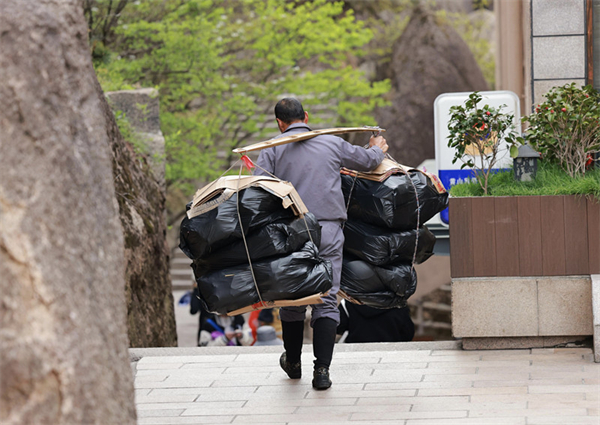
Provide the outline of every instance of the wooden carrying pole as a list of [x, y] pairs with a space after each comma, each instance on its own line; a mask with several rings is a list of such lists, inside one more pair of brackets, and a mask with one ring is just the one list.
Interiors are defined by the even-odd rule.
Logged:
[[243, 155], [249, 152], [260, 150], [272, 147], [294, 142], [306, 140], [321, 135], [329, 135], [349, 133], [360, 132], [369, 132], [378, 133], [383, 132], [386, 130], [379, 127], [372, 127], [367, 126], [363, 127], [356, 127], [336, 128], [317, 130], [294, 134], [289, 136], [285, 136], [257, 143], [244, 147], [234, 149], [233, 152], [238, 153]]

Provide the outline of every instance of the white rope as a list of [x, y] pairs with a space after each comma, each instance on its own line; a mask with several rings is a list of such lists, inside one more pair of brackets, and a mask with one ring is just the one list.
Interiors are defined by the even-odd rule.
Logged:
[[[414, 268], [418, 251], [418, 246], [420, 227], [420, 212], [421, 208], [420, 203], [418, 192], [416, 186], [412, 180], [408, 171], [405, 171], [404, 168], [401, 168], [403, 173], [404, 173], [411, 184], [414, 190], [416, 200], [417, 208], [417, 217], [415, 241], [415, 245], [412, 258], [411, 265], [411, 273]], [[346, 207], [346, 212], [348, 211], [350, 203], [351, 196], [354, 188], [358, 173], [355, 173], [350, 191], [349, 193], [348, 200]], [[397, 163], [398, 163], [390, 154], [386, 153], [385, 156], [389, 159]], [[367, 148], [368, 144], [363, 147]], [[343, 228], [346, 223], [341, 227]]]
[[[255, 275], [249, 250], [242, 223], [240, 209], [240, 199], [239, 186], [242, 174], [243, 164], [240, 164], [237, 186], [237, 204], [236, 204], [238, 219], [243, 240], [254, 285], [261, 304], [263, 306], [267, 306], [262, 297], [260, 291]], [[302, 216], [310, 241], [316, 246], [313, 239], [304, 214]], [[259, 168], [272, 177], [279, 181], [283, 181], [276, 176], [265, 169], [252, 162], [253, 165]], [[227, 170], [221, 175], [221, 177], [241, 161], [241, 157]]]
[[[415, 239], [415, 245], [412, 259], [411, 264], [411, 273], [414, 269], [414, 268], [418, 251], [418, 246], [420, 227], [420, 212], [421, 208], [420, 203], [418, 192], [416, 186], [412, 180], [410, 175], [408, 171], [406, 171], [402, 168], [403, 173], [404, 173], [411, 184], [414, 190], [416, 200], [417, 208], [416, 232]], [[399, 163], [388, 154], [386, 153], [387, 157], [397, 163]]]
[[[348, 200], [346, 206], [346, 214], [347, 214], [349, 207], [351, 199], [351, 197], [357, 178], [357, 172], [353, 177], [353, 179], [351, 187], [349, 193]], [[345, 225], [346, 221], [345, 220], [342, 224], [342, 231], [345, 227]]]
[[417, 189], [407, 170], [405, 174], [410, 182], [414, 190], [415, 194], [416, 201], [417, 207], [417, 221], [416, 225], [415, 246], [412, 260], [411, 269], [411, 273], [414, 269], [415, 263], [418, 250], [418, 245], [420, 229], [420, 203]]
[[[238, 220], [240, 227], [242, 237], [245, 247], [251, 273], [257, 294], [262, 305], [266, 305], [263, 300], [258, 285], [255, 275], [246, 239], [245, 234], [242, 223], [240, 211], [240, 194], [239, 187], [243, 166], [243, 164], [240, 164], [240, 169], [238, 177], [237, 186], [237, 195], [236, 193], [237, 201], [236, 205], [237, 209]], [[239, 162], [239, 160], [235, 163]]]

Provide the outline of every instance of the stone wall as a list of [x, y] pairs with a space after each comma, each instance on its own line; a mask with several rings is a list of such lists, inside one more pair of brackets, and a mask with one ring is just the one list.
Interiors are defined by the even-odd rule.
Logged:
[[164, 174], [164, 138], [160, 130], [158, 94], [154, 88], [106, 93], [113, 109], [124, 112], [130, 124], [147, 145], [149, 153], [142, 155], [135, 151], [132, 145], [123, 139], [108, 103], [103, 101], [104, 112], [113, 154], [113, 170], [116, 194], [125, 241], [126, 272], [125, 270], [128, 333], [131, 347], [150, 347], [177, 346], [177, 338], [171, 281], [169, 273], [169, 251], [166, 236], [166, 204]]

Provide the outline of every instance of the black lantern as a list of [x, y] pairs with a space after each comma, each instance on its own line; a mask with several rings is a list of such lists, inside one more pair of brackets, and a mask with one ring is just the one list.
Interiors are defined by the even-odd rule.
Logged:
[[513, 165], [515, 179], [519, 181], [530, 181], [534, 179], [537, 172], [538, 164], [538, 159], [541, 155], [528, 145], [521, 145], [518, 149], [518, 154], [516, 158], [514, 158]]

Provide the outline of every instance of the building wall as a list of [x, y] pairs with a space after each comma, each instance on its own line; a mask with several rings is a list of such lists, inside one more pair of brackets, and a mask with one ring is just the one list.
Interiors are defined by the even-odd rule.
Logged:
[[[528, 81], [526, 68], [524, 65], [526, 56], [529, 50], [525, 51], [526, 46], [523, 40], [529, 37], [528, 27], [522, 23], [527, 20], [524, 14], [526, 10], [522, 1], [499, 1], [494, 4], [494, 12], [496, 16], [496, 71], [495, 76], [496, 90], [508, 90], [514, 92], [520, 98], [520, 110], [524, 113], [528, 112], [531, 101], [527, 101], [528, 96], [525, 81]], [[527, 36], [523, 35], [526, 30]]]
[[579, 85], [586, 85], [587, 62], [586, 53], [586, 0], [531, 0], [530, 4], [531, 24], [531, 35], [530, 39], [531, 51], [531, 91], [534, 105], [544, 100], [543, 95], [552, 87], [574, 82]]

